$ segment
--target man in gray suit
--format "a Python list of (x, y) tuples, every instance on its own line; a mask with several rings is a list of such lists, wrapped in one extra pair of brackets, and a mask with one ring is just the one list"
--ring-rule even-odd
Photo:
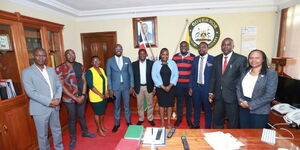
[(48, 124), (50, 124), (51, 131), (54, 143), (55, 150), (63, 150), (60, 121), (59, 120), (59, 109), (60, 99), (62, 95), (62, 86), (53, 68), (48, 67), (45, 65), (47, 57), (45, 49), (39, 48), (34, 51), (34, 64), (27, 68), (23, 70), (22, 75), (22, 80), (26, 93), (30, 99), (29, 109), (30, 111), (30, 115), (32, 115), (35, 123), (38, 138), (39, 150), (50, 150), (50, 145), (48, 139)]
[(133, 72), (130, 59), (127, 57), (122, 56), (123, 49), (121, 44), (117, 44), (114, 49), (115, 51), (115, 56), (112, 57), (107, 60), (106, 69), (107, 76), (108, 80), (108, 86), (110, 98), (115, 96), (114, 108), (114, 112), (115, 124), (112, 130), (112, 132), (116, 132), (118, 129), (120, 125), (120, 114), (121, 110), (120, 106), (121, 96), (122, 96), (124, 106), (125, 114), (127, 125), (131, 125), (130, 116), (130, 108), (129, 99), (130, 94), (133, 94), (134, 81), (133, 76)]
[(233, 52), (234, 44), (232, 38), (225, 38), (222, 42), (221, 48), (223, 53), (215, 57), (214, 62), (214, 67), (211, 80), (209, 91), (209, 101), (212, 102), (215, 98), (215, 105), (213, 115), (213, 128), (224, 128), (224, 121), (226, 117), (228, 120), (228, 128), (238, 128), (238, 103), (236, 93), (236, 86), (241, 75), (247, 67), (247, 59), (246, 57)]

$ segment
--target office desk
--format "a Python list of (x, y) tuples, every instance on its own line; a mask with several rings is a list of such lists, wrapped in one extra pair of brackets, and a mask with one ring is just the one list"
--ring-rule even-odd
[[(290, 140), (276, 140), (276, 145), (271, 145), (260, 141), (261, 137), (262, 131), (261, 129), (176, 129), (175, 133), (173, 134), (172, 138), (167, 139), (166, 146), (161, 146), (157, 148), (160, 150), (179, 150), (183, 149), (183, 146), (181, 140), (181, 135), (185, 133), (191, 150), (208, 149), (212, 149), (208, 143), (204, 140), (204, 137), (203, 133), (219, 131), (221, 131), (225, 133), (230, 133), (236, 138), (246, 145), (240, 148), (242, 149), (257, 150), (263, 150), (283, 148), (292, 149), (296, 149), (297, 145), (300, 149), (300, 131), (293, 130), (291, 131), (294, 135), (296, 139)], [(289, 133), (283, 130), (276, 129), (276, 136), (279, 137), (285, 136), (291, 137)], [(148, 146), (141, 146), (141, 150), (148, 150), (152, 147)], [(168, 132), (170, 130), (167, 130), (167, 134)]]

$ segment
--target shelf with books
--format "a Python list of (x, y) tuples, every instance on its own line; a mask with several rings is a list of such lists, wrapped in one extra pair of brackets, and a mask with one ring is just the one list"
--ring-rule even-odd
[[(1, 90), (7, 95), (7, 99), (3, 101), (3, 94), (0, 94), (0, 127), (6, 127), (9, 132), (2, 134), (0, 132), (0, 149), (12, 150), (15, 149), (37, 149), (37, 139), (33, 120), (29, 113), (29, 100), (25, 93), (21, 80), (21, 76), (22, 70), (30, 66), (34, 61), (33, 52), (35, 48), (44, 48), (47, 52), (48, 60), (52, 52), (55, 52), (55, 57), (57, 64), (60, 64), (63, 58), (63, 46), (62, 35), (63, 25), (22, 15), (19, 13), (12, 13), (0, 10), (0, 63), (0, 79), (2, 86)], [(60, 113), (61, 125), (63, 129), (66, 129), (67, 123), (67, 112), (65, 108), (61, 106)], [(54, 49), (50, 47), (47, 31), (53, 31), (54, 43)], [(55, 67), (49, 60), (47, 65)], [(18, 140), (18, 144), (14, 143)]]

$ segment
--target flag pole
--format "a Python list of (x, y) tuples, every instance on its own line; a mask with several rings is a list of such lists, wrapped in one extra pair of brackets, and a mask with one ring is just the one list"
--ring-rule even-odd
[(182, 38), (184, 34), (184, 32), (188, 24), (189, 20), (187, 18), (185, 21), (185, 24), (180, 36), (179, 40), (176, 47), (174, 55), (176, 54), (179, 46), (181, 42)]
[(147, 45), (149, 45), (149, 47), (153, 60), (155, 60), (154, 53), (153, 53), (151, 45), (148, 40), (146, 34), (145, 36), (145, 31), (143, 29), (142, 23), (144, 22), (140, 21), (139, 24), (140, 22), (140, 26), (142, 34), (143, 34), (146, 41), (146, 45), (147, 44), (145, 48), (147, 48)]

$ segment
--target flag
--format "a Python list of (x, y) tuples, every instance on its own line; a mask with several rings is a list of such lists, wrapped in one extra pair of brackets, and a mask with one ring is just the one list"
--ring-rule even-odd
[(145, 38), (145, 34), (144, 34), (142, 26), (142, 22), (140, 20), (140, 28), (139, 43), (139, 49), (145, 49), (146, 51), (146, 44), (147, 42)]
[(144, 101), (143, 110), (146, 111), (147, 109), (147, 103), (146, 98), (145, 96)]

